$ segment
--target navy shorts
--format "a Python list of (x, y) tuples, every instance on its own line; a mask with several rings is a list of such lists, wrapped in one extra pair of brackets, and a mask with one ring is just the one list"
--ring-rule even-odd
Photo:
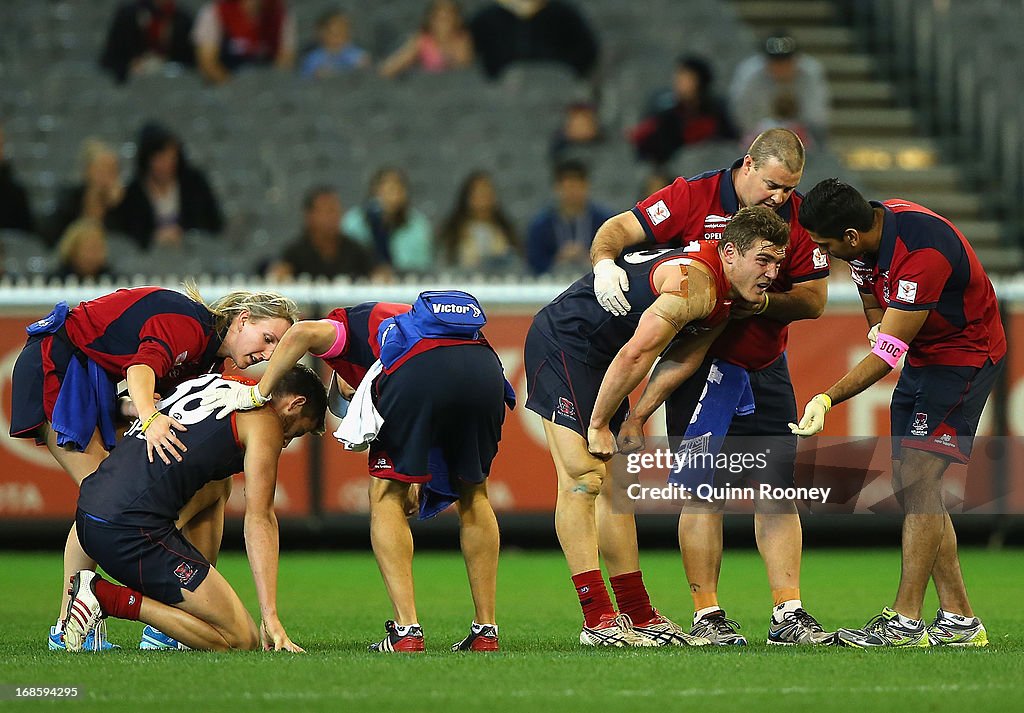
[(67, 339), (62, 329), (56, 334), (30, 336), (15, 363), (12, 375), (11, 396), (11, 413), (10, 436), (20, 438), (35, 438), (38, 445), (44, 444), (40, 426), (51, 421), (54, 407), (70, 360), (75, 357), (76, 349)]
[[(716, 476), (716, 484), (733, 483), (750, 480), (778, 487), (792, 487), (795, 483), (795, 463), (797, 448), (797, 438), (790, 430), (787, 424), (797, 422), (797, 405), (785, 353), (764, 369), (748, 372), (756, 410), (748, 416), (734, 416), (721, 449), (722, 454), (766, 453), (767, 467), (742, 475), (720, 471)], [(666, 400), (666, 424), (670, 447), (677, 449), (702, 394), (713, 359), (708, 357), (699, 370)]]
[(182, 588), (194, 592), (205, 579), (212, 565), (171, 523), (164, 526), (134, 526), (120, 525), (96, 518), (79, 509), (76, 514), (76, 527), (79, 540), (85, 552), (111, 576), (123, 584), (165, 604), (174, 605), (183, 601)]
[(908, 365), (904, 367), (891, 401), (890, 418), (894, 460), (900, 460), (902, 447), (928, 451), (961, 463), (968, 462), (983, 409), (995, 383), (1004, 368), (1005, 359), (996, 364), (988, 361), (981, 367), (944, 366), (940, 365), (916, 367)]
[[(567, 355), (560, 350), (535, 327), (530, 328), (525, 343), (525, 363), (528, 391), (527, 408), (537, 413), (546, 420), (574, 431), (586, 439), (593, 408), (605, 373), (605, 369), (596, 369)], [(624, 400), (610, 421), (612, 433), (617, 433), (628, 412), (628, 400)]]
[(442, 454), (450, 477), (470, 483), (481, 483), (486, 478), (498, 449), (505, 409), (504, 375), (499, 359), (489, 346), (478, 344), (437, 347), (412, 357), (391, 374), (381, 374), (374, 385), (375, 405), (383, 420), (383, 426), (369, 453), (370, 476), (416, 483), (428, 482), (431, 478), (431, 452)]

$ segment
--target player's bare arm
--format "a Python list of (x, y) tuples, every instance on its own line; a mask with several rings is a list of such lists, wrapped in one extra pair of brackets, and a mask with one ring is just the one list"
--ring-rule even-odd
[(260, 638), (264, 649), (283, 650), (302, 652), (301, 648), (290, 640), (278, 616), (276, 599), (279, 552), (279, 529), (274, 507), (278, 461), (284, 445), (284, 436), (280, 419), (270, 407), (250, 412), (239, 413), (236, 418), (239, 439), (244, 448), (245, 496), (244, 536), (248, 558), (253, 575), (261, 612)]
[(881, 379), (893, 369), (898, 359), (923, 326), (930, 312), (926, 310), (909, 311), (890, 308), (885, 310), (879, 330), (879, 343), (890, 346), (884, 357), (879, 355), (879, 344), (841, 379), (826, 391), (813, 397), (806, 405), (799, 424), (790, 424), (791, 430), (798, 435), (806, 437), (817, 433), (823, 428), (825, 415), (832, 406), (854, 397)]
[(696, 335), (679, 338), (661, 356), (637, 403), (631, 409), (629, 415), (621, 427), (618, 439), (619, 452), (628, 453), (642, 449), (644, 445), (643, 428), (650, 416), (664, 403), (667, 398), (699, 369), (711, 345), (724, 330), (728, 322), (724, 322), (716, 328)]
[(655, 280), (659, 296), (641, 317), (634, 335), (618, 352), (605, 373), (594, 408), (589, 429), (590, 452), (600, 457), (610, 457), (614, 452), (615, 444), (608, 425), (619, 405), (649, 372), (657, 357), (664, 350), (679, 331), (689, 323), (706, 317), (712, 313), (716, 300), (714, 283), (704, 267), (696, 262), (688, 266), (666, 265), (656, 271)]
[(267, 364), (266, 369), (257, 386), (264, 397), (269, 397), (284, 375), (308, 352), (318, 354), (326, 353), (334, 343), (337, 337), (337, 331), (334, 325), (327, 321), (319, 320), (303, 320), (294, 324), (284, 334)]
[(593, 266), (595, 296), (602, 308), (614, 315), (621, 316), (629, 313), (630, 305), (624, 294), (629, 290), (629, 282), (627, 272), (614, 262), (624, 248), (641, 243), (645, 238), (645, 230), (633, 212), (623, 212), (607, 220), (597, 232), (591, 246), (591, 259)]
[(815, 319), (823, 315), (828, 295), (828, 282), (827, 277), (795, 284), (788, 292), (770, 293), (767, 307), (757, 314), (780, 322), (787, 323), (807, 319)]
[(126, 378), (129, 397), (136, 408), (139, 418), (143, 425), (143, 432), (147, 445), (147, 454), (149, 462), (153, 462), (154, 454), (158, 455), (165, 465), (169, 465), (172, 457), (179, 463), (186, 448), (176, 435), (174, 430), (185, 431), (186, 427), (172, 417), (158, 412), (155, 403), (154, 395), (156, 380), (156, 374), (150, 366), (143, 364), (135, 364), (126, 369)]
[(590, 253), (592, 265), (596, 265), (600, 260), (609, 259), (613, 260), (619, 256), (625, 248), (642, 243), (646, 238), (646, 234), (640, 222), (632, 211), (625, 211), (608, 219), (598, 230), (592, 242)]
[(881, 326), (881, 322), (885, 311), (873, 294), (861, 293), (861, 297), (864, 313), (869, 327), (868, 340), (871, 346), (874, 347)]

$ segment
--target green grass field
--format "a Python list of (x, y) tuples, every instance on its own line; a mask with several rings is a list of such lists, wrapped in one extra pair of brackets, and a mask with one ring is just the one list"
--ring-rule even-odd
[[(154, 652), (136, 651), (141, 623), (110, 621), (109, 636), (126, 649), (108, 654), (73, 655), (45, 650), (46, 628), (54, 620), (60, 564), (57, 555), (3, 554), (4, 591), (0, 601), (0, 685), (82, 686), (87, 694), (77, 702), (29, 701), (0, 703), (12, 709), (91, 709), (204, 711), (527, 710), (665, 711), (686, 708), (703, 711), (1024, 710), (1024, 558), (1019, 551), (963, 551), (963, 564), (974, 606), (987, 624), (992, 645), (978, 650), (874, 650), (769, 648), (764, 642), (770, 602), (760, 560), (754, 551), (727, 552), (720, 590), (728, 614), (741, 622), (752, 644), (744, 649), (592, 650), (577, 645), (580, 616), (560, 553), (505, 553), (500, 565), (499, 614), (503, 652), (490, 655), (452, 654), (447, 647), (463, 636), (473, 615), (459, 555), (426, 553), (417, 557), (418, 604), (429, 650), (425, 656), (390, 656), (367, 653), (366, 644), (381, 637), (390, 609), (371, 554), (283, 554), (278, 607), (287, 630), (309, 654)], [(804, 556), (804, 604), (828, 627), (861, 625), (893, 597), (898, 574), (898, 552), (886, 551), (811, 551)], [(689, 618), (690, 604), (677, 555), (667, 552), (644, 555), (645, 577), (656, 606), (681, 621)], [(224, 555), (220, 568), (255, 612), (255, 594), (243, 555)], [(937, 605), (931, 593), (925, 607), (930, 615)]]

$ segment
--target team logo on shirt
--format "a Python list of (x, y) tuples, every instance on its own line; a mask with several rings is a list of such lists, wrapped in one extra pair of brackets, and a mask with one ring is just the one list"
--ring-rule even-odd
[(902, 302), (909, 303), (915, 303), (918, 286), (917, 282), (902, 280), (898, 280), (896, 299)]
[(669, 218), (671, 214), (664, 200), (660, 200), (645, 209), (653, 225), (657, 225)]
[(711, 214), (705, 217), (704, 226), (704, 233), (703, 238), (709, 240), (720, 240), (726, 226), (732, 216), (723, 216)]
[(182, 585), (187, 585), (195, 575), (197, 571), (193, 566), (183, 560), (176, 568), (174, 571), (174, 575), (178, 578)]
[(928, 424), (927, 422), (928, 418), (927, 413), (919, 412), (915, 414), (915, 419), (911, 429), (911, 434), (917, 436), (923, 436), (928, 435)]
[[(828, 267), (828, 257), (823, 253), (819, 247), (815, 247), (812, 255), (813, 267), (816, 269), (824, 269)], [(856, 271), (853, 271), (854, 278), (856, 281)]]
[(185, 362), (189, 354), (187, 350), (176, 356), (174, 363), (175, 365), (179, 365)]

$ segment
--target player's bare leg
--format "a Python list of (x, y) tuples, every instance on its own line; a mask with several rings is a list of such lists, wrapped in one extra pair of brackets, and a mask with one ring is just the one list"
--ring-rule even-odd
[(678, 523), (678, 537), (685, 573), (694, 602), (695, 610), (700, 610), (718, 604), (717, 591), (723, 552), (723, 517), (720, 504), (690, 501), (684, 504)]
[(770, 588), (774, 592), (784, 592), (787, 598), (799, 598), (800, 576), (802, 549), (802, 528), (796, 506), (792, 501), (770, 501), (758, 499), (755, 503), (754, 525), (755, 537), (758, 549), (764, 562)]
[(970, 618), (975, 617), (969, 600), (959, 561), (956, 534), (948, 513), (946, 513), (942, 539), (932, 574), (939, 600), (939, 605), (942, 610)]
[[(98, 429), (94, 434), (84, 452), (67, 450), (57, 445), (57, 434), (49, 426), (44, 425), (46, 447), (62, 469), (70, 475), (78, 487), (85, 478), (93, 473), (108, 454), (104, 447)], [(61, 587), (62, 594), (58, 618), (63, 618), (68, 605), (67, 583), (76, 572), (84, 569), (95, 570), (97, 564), (84, 551), (79, 542), (74, 524), (73, 523), (65, 543)]]
[(176, 526), (181, 529), (184, 535), (204, 556), (212, 564), (216, 564), (222, 542), (225, 510), (232, 488), (232, 478), (227, 478), (208, 483), (198, 491), (180, 512)]
[(902, 460), (897, 466), (894, 462), (894, 473), (899, 475), (894, 480), (905, 515), (902, 531), (902, 561), (900, 583), (892, 609), (910, 619), (920, 619), (925, 592), (938, 556), (948, 519), (941, 497), (941, 478), (948, 465), (946, 460), (928, 452), (905, 448)]
[(500, 538), (498, 524), (486, 492), (486, 483), (474, 484), (461, 483), (459, 490), (458, 510), (460, 518), (460, 543), (465, 563), (475, 611), (474, 621), (479, 624), (496, 624), (495, 613), (496, 586)]
[(371, 541), (373, 550), (393, 607), (396, 623), (403, 626), (418, 623), (415, 600), (412, 566), (414, 549), (412, 534), (406, 515), (406, 507), (409, 484), (397, 481), (371, 477), (369, 490), (371, 523)]
[(555, 513), (555, 528), (571, 574), (576, 574), (600, 569), (595, 501), (601, 490), (605, 473), (604, 463), (590, 454), (582, 437), (569, 429), (554, 424), (548, 421), (543, 421), (547, 441), (555, 466), (558, 482), (558, 489)]
[(596, 499), (596, 516), (599, 550), (611, 577), (638, 571), (640, 568), (636, 526), (633, 503), (625, 493), (629, 483), (617, 482), (615, 477), (610, 471), (601, 492)]

